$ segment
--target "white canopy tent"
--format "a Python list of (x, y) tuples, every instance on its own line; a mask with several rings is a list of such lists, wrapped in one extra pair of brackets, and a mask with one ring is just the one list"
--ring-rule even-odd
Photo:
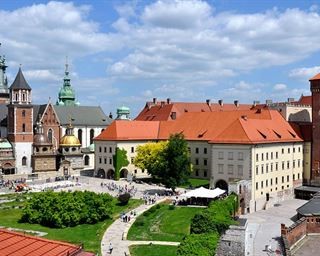
[(216, 188), (212, 190), (204, 188), (205, 187), (201, 187), (194, 190), (193, 190), (181, 195), (182, 198), (193, 198), (191, 197), (200, 198), (208, 198), (212, 199), (220, 196), (226, 192), (226, 191), (219, 188)]

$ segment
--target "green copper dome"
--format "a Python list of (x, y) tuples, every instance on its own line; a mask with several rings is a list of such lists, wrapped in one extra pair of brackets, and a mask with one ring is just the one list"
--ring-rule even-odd
[(3, 149), (12, 149), (12, 146), (8, 140), (4, 139), (0, 139), (0, 148)]
[(122, 107), (117, 108), (117, 118), (115, 119), (120, 120), (130, 120), (130, 108), (129, 108), (125, 106), (120, 106)]

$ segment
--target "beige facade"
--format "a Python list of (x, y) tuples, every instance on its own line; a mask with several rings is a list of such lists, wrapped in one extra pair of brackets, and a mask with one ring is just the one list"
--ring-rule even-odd
[(294, 103), (295, 104), (289, 102), (285, 103), (274, 103), (267, 106), (271, 109), (273, 109), (278, 110), (285, 119), (285, 120), (293, 122), (312, 122), (312, 109), (310, 105), (301, 105)]

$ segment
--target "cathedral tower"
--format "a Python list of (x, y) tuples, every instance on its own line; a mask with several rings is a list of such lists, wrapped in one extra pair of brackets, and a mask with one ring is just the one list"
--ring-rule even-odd
[(33, 107), (31, 103), (31, 88), (28, 84), (23, 75), (21, 68), (20, 67), (15, 79), (10, 88), (10, 102), (8, 106), (8, 139), (12, 144), (14, 149), (16, 161), (16, 174), (27, 173), (32, 173), (31, 164), (32, 147), (33, 139)]
[(5, 63), (5, 57), (0, 55), (0, 104), (8, 104), (9, 102), (9, 92), (7, 84), (6, 69), (7, 67)]

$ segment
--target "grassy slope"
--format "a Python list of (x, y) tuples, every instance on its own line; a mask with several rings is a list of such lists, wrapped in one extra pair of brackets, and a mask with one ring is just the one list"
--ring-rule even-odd
[(176, 246), (172, 246), (154, 245), (133, 245), (135, 246), (130, 246), (130, 252), (132, 256), (175, 256), (176, 254), (177, 248)]
[(173, 210), (170, 210), (168, 205), (161, 204), (159, 209), (157, 209), (153, 212), (146, 215), (146, 214), (139, 216), (138, 218), (129, 231), (128, 236), (128, 240), (144, 240), (167, 241), (175, 241), (180, 242), (185, 235), (190, 233), (190, 224), (191, 220), (195, 214), (203, 210), (204, 209), (199, 208), (185, 207), (177, 207)]

